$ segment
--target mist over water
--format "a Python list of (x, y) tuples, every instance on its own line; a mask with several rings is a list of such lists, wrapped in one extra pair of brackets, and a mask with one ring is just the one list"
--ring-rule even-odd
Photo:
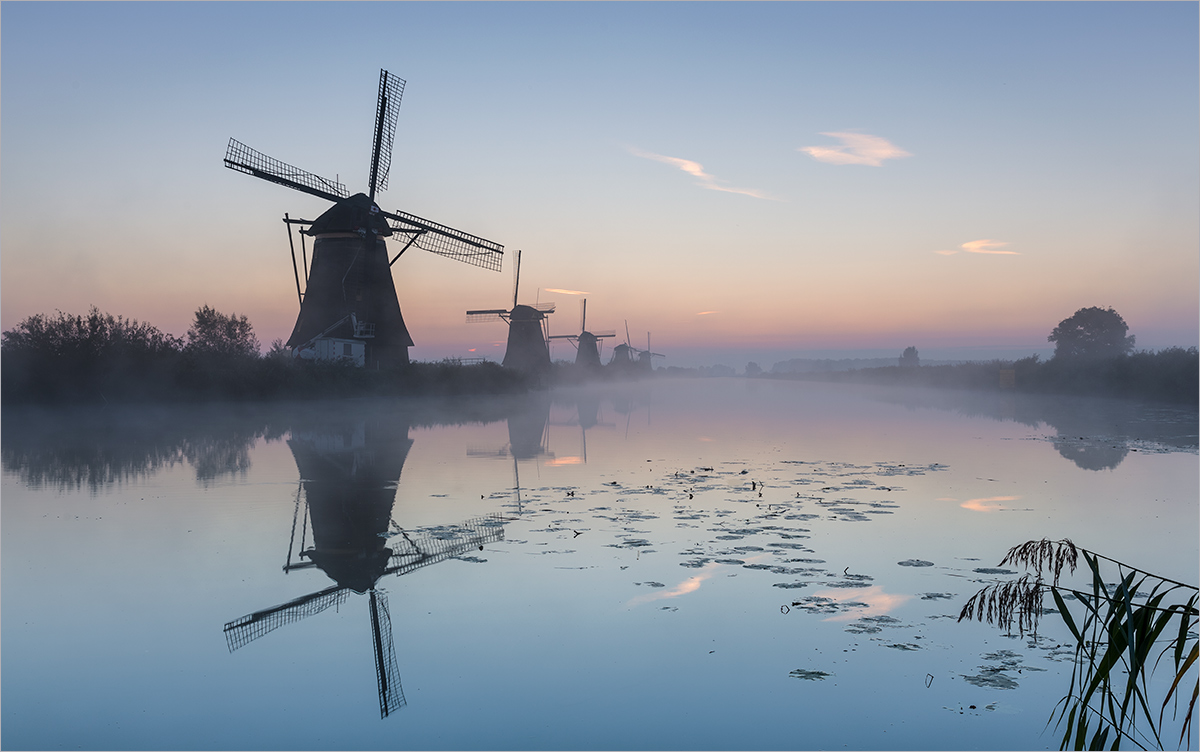
[(1009, 547), (1034, 538), (1063, 538), (1169, 577), (1195, 583), (1200, 489), (1196, 410), (1111, 401), (735, 379), (694, 379), (571, 388), (504, 398), (66, 411), (6, 410), (3, 432), (2, 598), (5, 696), (1, 742), (8, 748), (489, 748), (1055, 748), (1058, 738), (1044, 728), (1054, 703), (1066, 692), (1072, 650), (1066, 629), (1047, 617), (1036, 639), (954, 619), (964, 601), (984, 584), (1018, 574), (995, 566)]

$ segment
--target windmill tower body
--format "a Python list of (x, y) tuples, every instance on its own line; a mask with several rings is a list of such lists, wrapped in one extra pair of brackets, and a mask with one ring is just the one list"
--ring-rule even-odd
[(306, 233), (315, 235), (308, 284), (297, 320), (286, 346), (301, 353), (312, 352), (318, 357), (331, 351), (334, 357), (352, 357), (359, 342), (364, 350), (364, 364), (368, 367), (391, 367), (408, 363), (408, 349), (413, 343), (403, 319), (388, 261), (387, 245), (383, 238), (391, 232), (366, 194), (357, 194), (336, 204), (317, 219)]
[(505, 355), (502, 366), (530, 372), (543, 372), (549, 370), (551, 365), (549, 350), (545, 337), (543, 326), (546, 314), (530, 306), (517, 304), (509, 314), (509, 330)]
[(311, 520), (312, 547), (304, 554), (339, 585), (359, 593), (368, 591), (384, 573), (392, 553), (386, 541), (399, 479), (412, 442), (407, 423), (364, 421), (349, 425), (336, 425), (333, 430), (296, 431), (288, 442), (301, 478)]
[(598, 340), (597, 336), (588, 331), (583, 331), (578, 336), (578, 347), (575, 365), (586, 368), (600, 368), (601, 363), (598, 346)]

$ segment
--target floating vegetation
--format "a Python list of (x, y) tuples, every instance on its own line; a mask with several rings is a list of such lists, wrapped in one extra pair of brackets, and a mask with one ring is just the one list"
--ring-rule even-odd
[(921, 594), (921, 600), (931, 600), (931, 601), (951, 599), (957, 596), (952, 593), (925, 593)]
[(1002, 568), (994, 568), (982, 567), (973, 569), (972, 571), (979, 574), (1000, 575), (1008, 575), (1017, 574), (1017, 572), (1015, 571)]
[(896, 649), (903, 651), (915, 651), (923, 649), (919, 645), (912, 643), (893, 643), (891, 644), (887, 644), (886, 647)]
[(835, 674), (818, 670), (804, 669), (796, 669), (789, 672), (789, 676), (798, 679), (812, 681), (822, 680)]
[(929, 567), (934, 566), (933, 562), (917, 559), (907, 559), (896, 563), (900, 566), (911, 567)]
[(960, 675), (964, 680), (973, 685), (978, 687), (1005, 690), (1016, 689), (1019, 685), (1015, 680), (999, 671), (993, 672), (984, 672), (980, 674), (972, 675)]
[(775, 583), (772, 587), (787, 589), (797, 589), (806, 587), (808, 583), (800, 582), (794, 582), (790, 583)]

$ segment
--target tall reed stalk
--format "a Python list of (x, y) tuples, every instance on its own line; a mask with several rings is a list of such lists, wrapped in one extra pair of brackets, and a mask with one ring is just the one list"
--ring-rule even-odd
[[(1170, 723), (1178, 722), (1182, 697), (1191, 689), (1177, 744), (1190, 746), (1192, 725), (1200, 689), (1200, 679), (1197, 675), (1197, 587), (1162, 577), (1080, 547), (1067, 540), (1051, 541), (1042, 539), (1011, 548), (999, 565), (1022, 566), (1033, 572), (1015, 580), (988, 585), (964, 603), (958, 621), (976, 619), (1034, 635), (1048, 594), (1076, 642), (1070, 688), (1051, 713), (1050, 720), (1064, 730), (1059, 749), (1117, 749), (1126, 742), (1143, 749), (1163, 747), (1167, 707), (1171, 706)], [(1063, 570), (1075, 571), (1080, 555), (1091, 572), (1090, 589), (1075, 589), (1059, 584)], [(1160, 702), (1152, 696), (1150, 680), (1160, 663), (1169, 656), (1173, 679)], [(1080, 604), (1073, 612), (1068, 606), (1068, 599)]]

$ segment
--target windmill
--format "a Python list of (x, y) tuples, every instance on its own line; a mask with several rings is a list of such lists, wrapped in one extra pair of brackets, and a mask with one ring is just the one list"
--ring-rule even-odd
[(615, 332), (611, 330), (593, 333), (586, 330), (586, 299), (581, 299), (581, 310), (580, 333), (568, 335), (551, 335), (546, 339), (568, 339), (577, 347), (576, 365), (590, 369), (599, 369), (601, 365), (599, 350), (599, 340), (603, 338), (616, 337)]
[(626, 341), (613, 348), (613, 354), (608, 366), (618, 373), (639, 374), (653, 371), (652, 356), (665, 357), (661, 354), (650, 352), (650, 333), (647, 331), (647, 349), (641, 350), (632, 346), (630, 338), (627, 320), (625, 324), (626, 332)]
[(666, 357), (665, 355), (657, 353), (651, 351), (650, 336), (649, 330), (647, 333), (647, 348), (644, 350), (637, 350), (637, 363), (640, 369), (649, 372), (653, 371), (652, 357)]
[(410, 421), (404, 413), (381, 414), (376, 410), (367, 417), (349, 414), (306, 416), (304, 422), (293, 424), (288, 442), (300, 479), (284, 572), (317, 568), (334, 581), (334, 585), (226, 623), (224, 630), (231, 653), (270, 631), (346, 602), (351, 593), (367, 594), (378, 685), (381, 717), (405, 705), (394, 651), (390, 614), (385, 593), (376, 585), (384, 575), (402, 575), (503, 538), (503, 518), (493, 515), (472, 519), (457, 525), (410, 531), (400, 527), (391, 516), (404, 464), (414, 441), (409, 437)]
[[(355, 573), (366, 580), (337, 584), (278, 605), (249, 614), (224, 624), (228, 648), (232, 652), (278, 628), (344, 603), (352, 592), (369, 594), (369, 611), (372, 630), (372, 649), (375, 660), (381, 719), (406, 705), (395, 654), (389, 606), (384, 592), (377, 587), (377, 581), (386, 575), (404, 575), (423, 567), (449, 559), (503, 538), (503, 518), (499, 515), (486, 515), (450, 527), (440, 526), (432, 530), (397, 531), (394, 521), (392, 533), (400, 539), (398, 546), (386, 546), (356, 562)], [(335, 572), (326, 569), (332, 556), (346, 561), (364, 552), (320, 551), (320, 544), (304, 551), (302, 539), (300, 556), (310, 560), (292, 564), (291, 549), (285, 571), (316, 566), (324, 569), (332, 578)], [(317, 524), (314, 519), (313, 530), (315, 540)], [(307, 531), (307, 511), (303, 530)], [(299, 513), (299, 497), (297, 497), (297, 517)]]
[(547, 371), (551, 365), (548, 342), (548, 315), (555, 311), (555, 303), (536, 304), (532, 306), (518, 304), (521, 251), (517, 250), (514, 268), (513, 303), (511, 309), (490, 309), (466, 311), (466, 321), (470, 323), (503, 320), (508, 324), (509, 328), (506, 350), (502, 366), (535, 373)]
[[(296, 323), (286, 344), (297, 357), (350, 358), (369, 367), (404, 365), (408, 362), (408, 347), (414, 345), (402, 316), (390, 267), (412, 246), (476, 266), (499, 272), (503, 253), (502, 245), (401, 211), (383, 212), (375, 202), (376, 193), (387, 188), (395, 129), (405, 81), (381, 69), (367, 193), (350, 195), (342, 183), (321, 177), (266, 156), (231, 137), (224, 160), (226, 167), (331, 201), (334, 205), (314, 220), (294, 219), (285, 214), (300, 310)], [(300, 226), (306, 285), (302, 291), (291, 232), (292, 225)], [(388, 236), (404, 244), (389, 262), (386, 241)], [(311, 265), (307, 263), (304, 235), (315, 237)]]

